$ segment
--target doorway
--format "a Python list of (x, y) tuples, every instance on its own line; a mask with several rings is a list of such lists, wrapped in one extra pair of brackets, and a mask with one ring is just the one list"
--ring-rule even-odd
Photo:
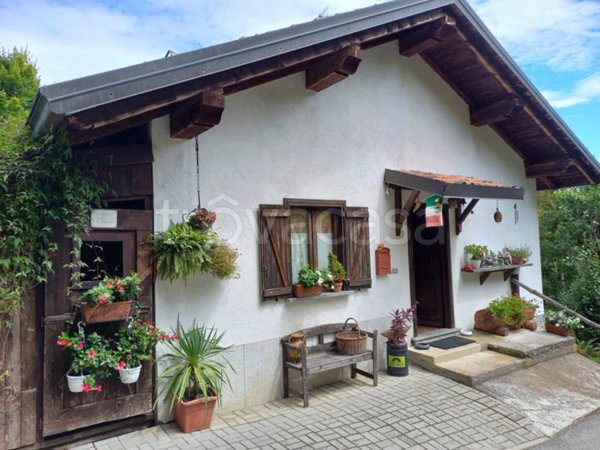
[(453, 305), (451, 292), (449, 234), (448, 207), (444, 204), (443, 213), (444, 227), (425, 228), (425, 206), (420, 207), (416, 212), (412, 212), (408, 218), (409, 240), (409, 258), (411, 285), (411, 304), (418, 303), (415, 324), (415, 336), (418, 332), (418, 327), (422, 327), (422, 332), (429, 328), (452, 328), (454, 324)]

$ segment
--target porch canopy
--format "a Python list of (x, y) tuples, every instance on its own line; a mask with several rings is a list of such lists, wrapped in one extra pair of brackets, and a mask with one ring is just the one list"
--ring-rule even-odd
[[(396, 218), (396, 234), (400, 236), (402, 224), (408, 214), (414, 206), (420, 192), (427, 192), (452, 198), (461, 199), (468, 198), (472, 199), (464, 210), (460, 201), (455, 209), (456, 235), (462, 231), (462, 224), (481, 198), (522, 200), (524, 196), (524, 188), (520, 186), (509, 185), (504, 183), (463, 176), (440, 174), (413, 170), (409, 171), (401, 171), (385, 169), (384, 183), (395, 188), (396, 194), (396, 208), (398, 212)], [(402, 205), (401, 189), (413, 190), (404, 205)]]

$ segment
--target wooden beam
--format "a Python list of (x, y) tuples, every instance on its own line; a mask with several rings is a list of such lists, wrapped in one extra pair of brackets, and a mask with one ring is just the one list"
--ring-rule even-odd
[(402, 204), (402, 188), (395, 188), (395, 194), (396, 214), (395, 218), (396, 230), (396, 236), (401, 236), (401, 232), (403, 223), (412, 210), (419, 196), (420, 191), (415, 190), (411, 191), (410, 195), (403, 207)]
[(224, 97), (222, 90), (204, 91), (195, 99), (188, 102), (170, 115), (170, 136), (173, 138), (186, 139), (190, 139), (210, 129), (214, 126), (219, 124), (221, 119), (225, 104)]
[(360, 56), (361, 54), (361, 49), (360, 45), (352, 45), (343, 49), (312, 64), (306, 71), (306, 88), (318, 92), (323, 90), (345, 79), (356, 72), (362, 60)]
[(462, 225), (477, 203), (478, 203), (479, 199), (472, 199), (467, 206), (463, 212), (462, 207), (460, 203), (455, 209), (455, 230), (457, 236), (462, 232)]
[(446, 37), (449, 30), (454, 28), (456, 24), (455, 20), (449, 16), (445, 16), (428, 24), (413, 28), (408, 31), (401, 34), (399, 40), (399, 51), (401, 55), (409, 57), (422, 52), (437, 45)]
[(575, 161), (572, 159), (560, 159), (542, 163), (526, 165), (525, 170), (527, 178), (531, 178), (544, 177), (563, 174), (566, 173), (571, 166), (575, 165)]
[(487, 125), (503, 121), (512, 118), (523, 109), (524, 105), (520, 98), (515, 95), (510, 95), (505, 98), (485, 106), (478, 108), (470, 107), (470, 113), (471, 125), (476, 126), (480, 126)]

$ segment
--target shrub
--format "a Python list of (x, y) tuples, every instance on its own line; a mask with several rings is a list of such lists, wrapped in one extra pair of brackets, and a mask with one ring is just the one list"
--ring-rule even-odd
[(488, 308), (492, 316), (503, 321), (507, 325), (512, 326), (519, 325), (528, 320), (531, 315), (535, 310), (537, 306), (530, 302), (517, 296), (507, 296), (494, 300), (489, 304)]

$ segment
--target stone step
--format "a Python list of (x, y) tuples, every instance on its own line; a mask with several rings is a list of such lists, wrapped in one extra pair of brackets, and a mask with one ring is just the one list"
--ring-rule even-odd
[(409, 348), (409, 361), (414, 364), (418, 365), (428, 370), (437, 364), (462, 358), (466, 356), (478, 353), (484, 350), (481, 343), (474, 343), (446, 350), (433, 347), (431, 347), (427, 350), (418, 350), (413, 347)]
[(504, 338), (488, 343), (488, 349), (503, 354), (523, 359), (527, 359), (527, 366), (575, 352), (575, 339), (571, 337), (564, 337), (542, 331), (534, 332), (527, 330), (521, 330), (518, 332), (513, 332)]
[(439, 328), (424, 333), (420, 333), (419, 336), (411, 338), (411, 342), (413, 345), (418, 342), (419, 343), (427, 343), (431, 342), (448, 337), (457, 336), (461, 333), (459, 328)]
[(483, 351), (481, 352), (433, 365), (430, 371), (464, 384), (468, 386), (475, 386), (478, 384), (515, 371), (524, 368), (527, 360), (512, 356), (490, 351)]

